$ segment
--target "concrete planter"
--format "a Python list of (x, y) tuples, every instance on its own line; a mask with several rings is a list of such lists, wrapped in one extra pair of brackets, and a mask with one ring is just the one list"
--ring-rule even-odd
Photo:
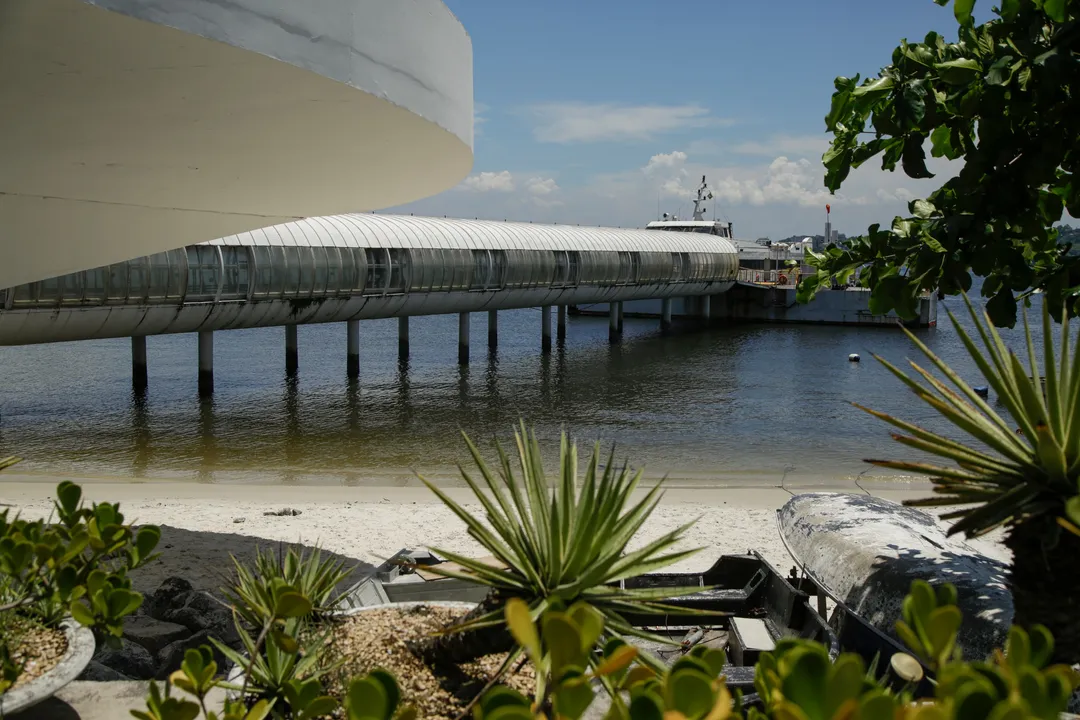
[(68, 618), (62, 622), (60, 628), (64, 631), (68, 644), (67, 650), (57, 665), (41, 676), (24, 685), (9, 691), (0, 696), (0, 717), (5, 717), (35, 705), (49, 698), (80, 675), (89, 663), (95, 650), (95, 640), (91, 630)]

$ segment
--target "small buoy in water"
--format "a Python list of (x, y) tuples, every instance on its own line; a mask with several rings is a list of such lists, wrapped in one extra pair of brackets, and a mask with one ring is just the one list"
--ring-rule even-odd
[(978, 386), (973, 388), (974, 392), (979, 396), (983, 398), (987, 398), (989, 393), (988, 387), (984, 386)]
[(851, 353), (848, 357), (849, 362), (856, 362), (854, 363), (860, 362), (861, 359), (859, 354), (855, 353)]

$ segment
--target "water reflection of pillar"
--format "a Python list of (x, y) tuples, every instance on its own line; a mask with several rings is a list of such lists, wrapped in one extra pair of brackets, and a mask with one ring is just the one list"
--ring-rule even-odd
[(406, 361), (400, 361), (398, 364), (397, 393), (397, 402), (399, 414), (399, 426), (403, 430), (407, 430), (411, 422), (412, 416), (410, 370), (410, 364)]
[(464, 414), (468, 412), (469, 400), (469, 365), (458, 365), (458, 401), (461, 413), (463, 413), (461, 420), (464, 421)]
[(197, 481), (208, 483), (214, 482), (214, 476), (213, 472), (217, 464), (217, 445), (215, 433), (215, 421), (214, 402), (212, 397), (204, 397), (199, 400), (199, 412), (198, 427), (200, 450), (200, 458), (197, 473)]
[(283, 484), (295, 484), (297, 479), (292, 469), (299, 466), (303, 466), (304, 446), (307, 441), (303, 436), (299, 408), (299, 394), (298, 381), (295, 376), (291, 376), (286, 379), (284, 393), (285, 429), (285, 460), (281, 478)]
[(498, 414), (502, 405), (500, 401), (498, 378), (498, 361), (496, 353), (490, 353), (485, 373), (485, 399), (487, 409), (494, 415)]
[(349, 378), (347, 382), (346, 393), (345, 397), (346, 405), (347, 425), (350, 432), (355, 432), (359, 429), (360, 407), (360, 384), (358, 378)]
[(560, 343), (557, 348), (555, 367), (555, 388), (557, 399), (562, 400), (567, 371), (566, 365), (567, 365), (566, 349), (564, 343)]
[(134, 477), (140, 478), (145, 477), (150, 458), (150, 434), (147, 407), (147, 401), (144, 393), (137, 392), (133, 394), (131, 410), (133, 453), (132, 471)]
[(541, 399), (545, 405), (550, 405), (551, 395), (551, 354), (549, 352), (541, 355), (540, 362), (540, 381)]

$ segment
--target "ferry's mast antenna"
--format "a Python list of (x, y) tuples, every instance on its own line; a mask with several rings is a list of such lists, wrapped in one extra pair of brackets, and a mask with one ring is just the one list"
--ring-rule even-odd
[(693, 218), (696, 222), (705, 220), (705, 215), (706, 209), (703, 204), (707, 201), (714, 198), (713, 194), (708, 188), (705, 175), (703, 175), (700, 188), (698, 188), (696, 197), (694, 201), (694, 209)]

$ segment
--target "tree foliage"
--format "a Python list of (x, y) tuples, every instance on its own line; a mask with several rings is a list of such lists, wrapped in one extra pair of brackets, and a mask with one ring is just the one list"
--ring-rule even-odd
[(1045, 291), (1057, 320), (1063, 307), (1072, 315), (1080, 311), (1080, 261), (1057, 242), (1056, 224), (1065, 212), (1080, 217), (1080, 146), (1080, 106), (1072, 84), (1080, 85), (1080, 0), (1001, 0), (990, 21), (976, 26), (971, 14), (976, 0), (955, 0), (952, 7), (959, 26), (957, 43), (931, 31), (921, 43), (902, 42), (893, 52), (892, 63), (871, 79), (837, 77), (826, 124), (834, 139), (823, 158), (826, 185), (832, 193), (839, 189), (851, 170), (880, 155), (883, 170), (895, 171), (898, 165), (911, 178), (932, 178), (925, 155), (964, 162), (960, 172), (927, 197), (909, 202), (910, 217), (897, 217), (888, 229), (873, 224), (865, 234), (809, 258), (818, 271), (800, 286), (800, 299), (806, 301), (835, 278), (844, 282), (861, 266), (860, 282), (871, 289), (875, 313), (894, 309), (905, 319), (917, 315), (919, 294), (928, 290), (953, 295), (971, 288), (973, 274), (986, 278), (982, 288), (994, 324), (1012, 327), (1016, 320), (1016, 303), (1034, 288)]

